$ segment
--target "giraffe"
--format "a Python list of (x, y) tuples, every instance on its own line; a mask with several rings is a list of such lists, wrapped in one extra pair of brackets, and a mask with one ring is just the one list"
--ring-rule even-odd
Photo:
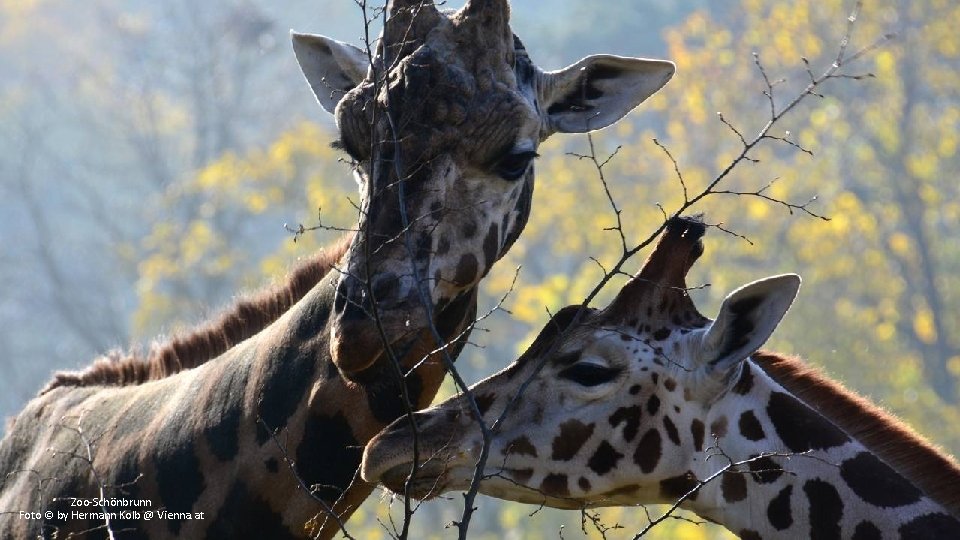
[[(517, 239), (529, 215), (534, 184), (533, 160), (539, 144), (555, 132), (586, 132), (612, 124), (664, 85), (675, 70), (670, 62), (596, 54), (554, 73), (536, 68), (509, 27), (509, 8), (505, 0), (470, 0), (459, 12), (440, 12), (430, 1), (394, 1), (371, 64), (361, 49), (321, 36), (293, 33), (293, 50), (319, 104), (335, 116), (341, 137), (337, 144), (354, 164), (361, 191), (357, 232), (305, 265), (281, 288), (238, 304), (222, 318), (155, 349), (145, 358), (116, 354), (78, 373), (61, 373), (12, 421), (0, 446), (0, 537), (60, 535), (171, 537), (331, 538), (372, 489), (357, 477), (363, 444), (398, 416), (430, 404), (445, 373), (439, 347), (455, 359), (475, 318), (478, 282)], [(72, 502), (92, 498), (146, 501), (169, 518), (149, 521), (118, 515), (107, 520), (114, 507), (81, 508), (83, 517), (59, 518)], [(54, 518), (21, 518), (17, 512), (54, 511)]]
[[(794, 358), (759, 350), (788, 310), (801, 284), (796, 274), (774, 276), (744, 285), (725, 298), (715, 321), (701, 315), (686, 292), (685, 274), (702, 251), (703, 224), (695, 220), (671, 220), (657, 247), (641, 270), (603, 311), (572, 306), (559, 311), (522, 356), (509, 367), (470, 388), (492, 434), (480, 492), (499, 498), (568, 509), (675, 502), (749, 540), (777, 538), (854, 539), (960, 539), (960, 467), (887, 413)], [(449, 490), (464, 490), (470, 485), (482, 443), (480, 429), (465, 408), (462, 395), (414, 415), (423, 462), (409, 486), (417, 498), (430, 498)], [(411, 467), (409, 419), (401, 418), (371, 440), (364, 452), (363, 478), (401, 492)], [(516, 398), (522, 383), (531, 384)]]

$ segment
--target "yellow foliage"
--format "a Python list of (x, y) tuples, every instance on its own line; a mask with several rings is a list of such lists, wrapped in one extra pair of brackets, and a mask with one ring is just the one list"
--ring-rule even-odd
[(886, 49), (877, 52), (874, 62), (875, 64), (876, 74), (879, 78), (888, 79), (895, 78), (896, 60), (893, 51)]
[(904, 258), (908, 258), (914, 255), (910, 238), (904, 233), (897, 231), (891, 235), (888, 241), (890, 247), (893, 252), (899, 256)]
[(935, 342), (937, 338), (937, 334), (932, 313), (927, 307), (923, 307), (916, 310), (913, 321), (913, 328), (916, 335), (923, 343), (931, 344)]
[(937, 147), (937, 152), (941, 158), (948, 158), (955, 155), (957, 146), (957, 137), (955, 133), (951, 132), (947, 132), (939, 141)]
[(747, 204), (747, 215), (752, 219), (759, 220), (767, 217), (770, 213), (770, 209), (769, 205), (766, 201), (759, 199), (751, 199)]
[(515, 318), (524, 322), (532, 322), (542, 320), (544, 315), (547, 311), (554, 313), (564, 306), (568, 291), (569, 279), (566, 275), (554, 274), (538, 285), (529, 285), (515, 291), (513, 302), (511, 310)]
[[(336, 233), (302, 235), (295, 244), (289, 234), (276, 252), (258, 261), (243, 252), (249, 248), (237, 234), (235, 223), (251, 222), (257, 219), (268, 219), (270, 235), (280, 233), (279, 225), (300, 214), (308, 225), (316, 217), (316, 209), (322, 207), (324, 223), (348, 225), (355, 219), (355, 213), (344, 203), (347, 193), (330, 179), (333, 173), (345, 178), (347, 169), (337, 162), (337, 157), (324, 141), (329, 139), (315, 123), (300, 123), (263, 149), (254, 149), (244, 155), (228, 151), (200, 169), (195, 176), (172, 188), (163, 203), (173, 208), (182, 207), (190, 198), (200, 198), (199, 211), (186, 222), (157, 221), (141, 246), (147, 254), (140, 266), (138, 293), (140, 300), (134, 326), (137, 333), (149, 334), (162, 328), (161, 321), (185, 318), (207, 306), (202, 298), (177, 298), (176, 290), (191, 290), (191, 281), (203, 290), (205, 283), (233, 279), (237, 286), (255, 286), (267, 278), (282, 276), (292, 261), (317, 249)], [(346, 180), (338, 185), (353, 188), (351, 180)], [(277, 207), (285, 208), (280, 215), (275, 214)], [(292, 205), (297, 209), (292, 212), (284, 206)], [(180, 283), (179, 287), (170, 287), (170, 283)], [(322, 180), (317, 176), (326, 173)]]
[(194, 264), (201, 260), (209, 249), (214, 240), (214, 234), (208, 223), (201, 221), (195, 221), (190, 224), (185, 236), (182, 239), (181, 250), (183, 263), (190, 265)]
[(877, 325), (875, 329), (876, 338), (881, 341), (889, 341), (894, 337), (896, 333), (896, 329), (895, 325), (889, 322), (884, 322)]
[(932, 153), (926, 152), (920, 155), (912, 155), (907, 158), (906, 162), (908, 171), (914, 176), (922, 180), (932, 180), (937, 174), (937, 166), (938, 164), (936, 156)]
[(947, 367), (949, 372), (955, 376), (960, 377), (960, 356), (954, 356), (949, 359), (947, 363)]

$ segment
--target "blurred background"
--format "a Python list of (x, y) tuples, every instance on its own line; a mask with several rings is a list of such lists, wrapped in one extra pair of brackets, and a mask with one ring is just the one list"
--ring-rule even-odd
[[(296, 65), (287, 34), (293, 28), (360, 44), (362, 15), (352, 0), (89, 0), (0, 0), (0, 371), (0, 417), (14, 415), (58, 369), (78, 369), (112, 348), (137, 346), (205, 319), (237, 295), (283, 277), (289, 264), (332, 240), (336, 233), (310, 232), (296, 242), (283, 225), (354, 224), (357, 187), (330, 142), (337, 138), (332, 120), (315, 102)], [(771, 132), (795, 140), (814, 156), (773, 140), (765, 143), (720, 188), (754, 193), (773, 182), (762, 194), (806, 207), (827, 221), (756, 196), (711, 195), (694, 209), (742, 237), (712, 229), (688, 283), (710, 285), (694, 294), (705, 315), (713, 315), (722, 296), (746, 281), (781, 272), (798, 272), (805, 278), (801, 297), (767, 347), (799, 355), (901, 417), (952, 455), (960, 453), (960, 181), (960, 153), (960, 4), (950, 0), (868, 1), (855, 27), (849, 53), (892, 31), (898, 36), (848, 69), (848, 73), (873, 73), (873, 79), (829, 81)], [(655, 137), (674, 154), (690, 193), (700, 190), (740, 151), (740, 141), (717, 117), (717, 111), (749, 137), (771, 117), (754, 51), (774, 80), (778, 105), (791, 100), (809, 80), (802, 56), (817, 74), (834, 62), (852, 4), (833, 0), (784, 2), (768, 0), (585, 2), (566, 0), (514, 1), (512, 26), (542, 69), (557, 69), (593, 52), (670, 58), (679, 72), (661, 93), (594, 139), (601, 155), (620, 149), (604, 171), (621, 208), (628, 240), (640, 242), (663, 220), (658, 204), (671, 212), (684, 200), (680, 182)], [(592, 257), (609, 266), (620, 254), (613, 216), (594, 168), (566, 153), (587, 151), (586, 136), (557, 136), (540, 150), (533, 217), (520, 240), (484, 283), (481, 313), (507, 291), (518, 264), (523, 268), (503, 311), (486, 320), (457, 364), (469, 382), (507, 366), (558, 307), (580, 301), (602, 275)], [(561, 512), (480, 498), (472, 538), (598, 538), (603, 535), (576, 512)], [(448, 500), (424, 504), (415, 516), (413, 538), (454, 538), (457, 531), (439, 526), (460, 517), (462, 499), (454, 493)], [(389, 500), (376, 493), (348, 525), (357, 538), (387, 537), (379, 521), (389, 520)], [(647, 522), (642, 508), (601, 510), (608, 538), (631, 537)], [(695, 539), (731, 537), (717, 527), (669, 520), (648, 537)], [(609, 298), (621, 282), (609, 286), (598, 304)]]

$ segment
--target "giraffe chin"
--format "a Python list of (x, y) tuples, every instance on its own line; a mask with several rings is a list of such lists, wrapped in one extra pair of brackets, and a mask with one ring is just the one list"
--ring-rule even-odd
[[(436, 461), (429, 461), (420, 466), (416, 475), (407, 483), (412, 463), (405, 463), (396, 465), (383, 472), (376, 481), (382, 484), (392, 492), (402, 496), (406, 494), (415, 499), (422, 500), (429, 500), (451, 491), (466, 491), (470, 489), (475, 471), (475, 463), (453, 465), (440, 463)], [(527, 486), (517, 480), (525, 474), (524, 470), (498, 469), (492, 471), (485, 469), (479, 492), (485, 495), (526, 504), (540, 505), (560, 509), (580, 509), (591, 506), (595, 506), (575, 498), (552, 496), (534, 487)]]
[(349, 374), (359, 372), (369, 367), (378, 358), (385, 348), (374, 324), (360, 324), (350, 323), (334, 329), (331, 338), (330, 352), (333, 363), (342, 371)]
[(396, 351), (402, 350), (414, 335), (409, 328), (419, 328), (409, 313), (395, 316), (391, 313), (383, 313), (379, 325), (371, 319), (361, 319), (349, 321), (335, 320), (331, 327), (330, 342), (331, 361), (345, 374), (354, 375), (371, 367), (385, 353), (387, 343)]
[[(398, 465), (383, 473), (379, 481), (391, 491), (402, 496), (406, 492), (410, 497), (420, 500), (429, 500), (451, 491), (469, 491), (475, 470), (473, 465), (446, 467), (422, 467), (418, 474), (405, 486), (411, 467), (410, 463)], [(538, 489), (523, 485), (512, 478), (518, 475), (508, 469), (492, 473), (485, 471), (485, 478), (481, 483), (479, 492), (488, 496), (517, 502), (567, 510), (576, 510), (591, 506), (595, 506), (574, 498), (551, 496)]]
[(383, 472), (377, 481), (381, 483), (391, 491), (400, 495), (406, 494), (418, 500), (430, 500), (447, 491), (469, 488), (469, 480), (465, 483), (456, 480), (472, 477), (472, 472), (466, 467), (460, 466), (448, 467), (436, 461), (429, 461), (420, 465), (416, 475), (407, 482), (412, 467), (412, 463), (405, 463), (394, 466)]

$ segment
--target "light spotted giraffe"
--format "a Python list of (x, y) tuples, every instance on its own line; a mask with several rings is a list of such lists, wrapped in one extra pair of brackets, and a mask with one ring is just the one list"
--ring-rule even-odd
[[(595, 55), (555, 73), (535, 68), (509, 26), (506, 0), (471, 0), (458, 12), (441, 13), (430, 2), (394, 1), (371, 68), (361, 50), (321, 36), (293, 34), (296, 56), (320, 104), (336, 115), (342, 146), (354, 161), (361, 186), (361, 215), (357, 234), (296, 273), (285, 287), (238, 306), (221, 320), (154, 350), (146, 359), (131, 357), (99, 361), (82, 373), (62, 373), (14, 419), (0, 448), (0, 538), (21, 538), (70, 533), (105, 537), (108, 525), (101, 517), (22, 519), (18, 511), (70, 510), (71, 499), (98, 496), (151, 502), (151, 510), (173, 511), (175, 518), (149, 521), (113, 517), (108, 527), (120, 537), (253, 538), (332, 537), (340, 526), (323, 509), (331, 506), (342, 522), (373, 489), (356, 478), (364, 442), (411, 406), (422, 409), (432, 400), (446, 371), (437, 354), (429, 354), (442, 342), (454, 342), (447, 352), (456, 358), (476, 313), (476, 285), (519, 236), (529, 214), (534, 181), (532, 162), (539, 143), (555, 132), (582, 132), (612, 124), (668, 81), (674, 70), (669, 62)], [(399, 359), (402, 378), (389, 352)]]
[[(605, 310), (586, 309), (572, 325), (578, 306), (562, 309), (515, 364), (470, 388), (494, 433), (480, 491), (498, 498), (570, 509), (683, 501), (681, 505), (749, 540), (779, 538), (879, 540), (960, 539), (960, 470), (951, 458), (939, 452), (899, 421), (794, 358), (757, 351), (779, 323), (798, 291), (800, 279), (792, 274), (766, 278), (741, 287), (726, 298), (715, 321), (702, 317), (685, 290), (685, 273), (702, 251), (703, 224), (675, 219), (642, 270)], [(416, 415), (420, 456), (429, 456), (410, 487), (421, 499), (469, 487), (481, 446), (481, 433), (459, 396)], [(409, 422), (402, 418), (377, 435), (364, 451), (363, 477), (399, 492), (411, 467)], [(516, 399), (521, 384), (532, 378), (530, 386)]]

